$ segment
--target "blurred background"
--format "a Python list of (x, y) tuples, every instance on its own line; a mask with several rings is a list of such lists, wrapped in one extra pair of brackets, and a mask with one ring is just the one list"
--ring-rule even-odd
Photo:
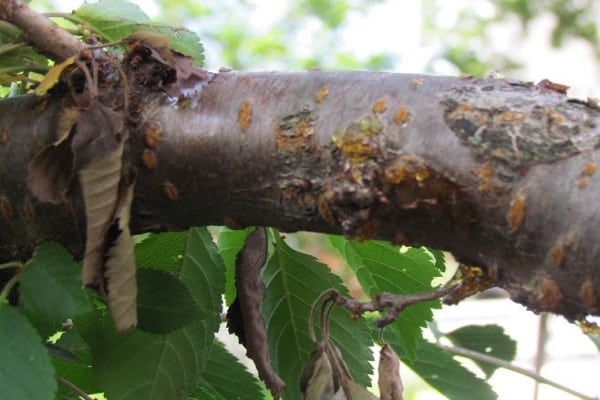
[[(309, 68), (374, 70), (449, 75), (470, 74), (480, 77), (492, 74), (535, 82), (545, 79), (571, 86), (568, 95), (582, 99), (600, 97), (600, 2), (596, 0), (386, 0), (134, 0), (144, 12), (157, 21), (186, 27), (200, 34), (205, 48), (207, 68), (214, 71), (223, 66), (241, 70), (304, 70)], [(518, 342), (517, 365), (540, 372), (543, 376), (591, 396), (600, 396), (600, 343), (595, 343), (562, 318), (535, 315), (509, 300), (500, 292), (494, 291), (451, 307), (445, 307), (436, 313), (435, 329), (445, 332), (469, 324), (499, 324)], [(501, 399), (572, 399), (576, 398), (509, 371), (499, 370), (491, 377), (491, 382)], [(314, 255), (344, 277), (351, 288), (354, 282), (326, 238), (315, 234), (290, 235), (291, 242), (303, 251)], [(407, 399), (431, 400), (445, 398), (403, 368)], [(33, 0), (30, 6), (39, 11), (69, 12), (82, 2), (71, 0)]]

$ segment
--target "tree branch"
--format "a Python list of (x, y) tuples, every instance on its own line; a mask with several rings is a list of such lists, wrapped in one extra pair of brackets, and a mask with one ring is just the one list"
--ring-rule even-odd
[[(287, 231), (303, 230), (339, 233), (363, 239), (378, 238), (415, 246), (423, 245), (448, 250), (474, 271), (475, 291), (491, 284), (507, 289), (513, 299), (536, 311), (550, 311), (573, 319), (600, 312), (600, 247), (595, 243), (600, 234), (600, 179), (595, 171), (600, 139), (600, 112), (595, 106), (569, 99), (566, 95), (524, 83), (501, 80), (357, 72), (255, 73), (222, 72), (195, 88), (196, 95), (183, 99), (176, 105), (159, 88), (145, 87), (147, 68), (124, 67), (135, 95), (127, 157), (138, 172), (131, 224), (134, 232), (182, 229), (196, 225), (274, 226)], [(6, 143), (0, 147), (0, 165), (11, 165), (11, 174), (3, 174), (2, 194), (9, 228), (0, 231), (1, 262), (26, 258), (39, 242), (53, 237), (81, 255), (83, 224), (81, 202), (73, 192), (71, 207), (39, 204), (25, 187), (31, 156), (54, 141), (56, 119), (64, 100), (59, 96), (51, 100), (30, 97), (0, 101), (0, 131), (7, 134)], [(121, 94), (106, 93), (105, 98), (122, 98)]]
[(47, 18), (33, 11), (19, 0), (0, 0), (0, 19), (10, 22), (24, 31), (23, 39), (37, 49), (43, 54), (56, 61), (61, 61), (77, 53), (85, 47), (78, 39), (62, 28), (57, 25)]

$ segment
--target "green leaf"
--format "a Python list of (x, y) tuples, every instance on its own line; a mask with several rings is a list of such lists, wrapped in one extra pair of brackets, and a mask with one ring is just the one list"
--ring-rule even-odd
[[(516, 354), (517, 345), (516, 341), (506, 334), (503, 328), (497, 325), (490, 325), (480, 326), (470, 325), (455, 330), (445, 335), (454, 345), (507, 361), (512, 361)], [(488, 379), (499, 366), (478, 360), (474, 359), (473, 360), (485, 374)]]
[(167, 232), (155, 234), (151, 234), (141, 242), (135, 246), (135, 259), (137, 267), (169, 271), (177, 271), (182, 265), (183, 255), (188, 237), (188, 231), (183, 231), (179, 232)]
[(82, 335), (93, 348), (94, 369), (109, 400), (167, 400), (185, 399), (195, 388), (210, 352), (210, 348), (220, 321), (218, 316), (221, 311), (221, 297), (224, 285), (224, 265), (210, 235), (205, 228), (191, 228), (189, 232), (181, 272), (181, 277), (197, 304), (203, 311), (203, 318), (196, 321), (168, 334), (154, 334), (138, 331), (123, 335), (116, 334), (109, 317), (100, 327), (93, 329), (93, 320), (80, 319), (75, 322), (82, 330)]
[(94, 361), (93, 367), (100, 381), (107, 398), (111, 400), (173, 400), (184, 399), (194, 389), (207, 358), (214, 333), (214, 325), (205, 320), (188, 325), (181, 329), (165, 335), (154, 334), (138, 331), (127, 334), (118, 334), (114, 331), (112, 319), (107, 317), (103, 327), (104, 335), (93, 349)]
[(73, 13), (74, 23), (82, 23), (92, 30), (101, 35), (104, 40), (111, 42), (120, 40), (127, 36), (137, 28), (141, 24), (151, 24), (150, 18), (135, 4), (119, 0), (103, 0), (96, 3), (85, 3)]
[(209, 317), (212, 316), (218, 326), (219, 321), (219, 314), (222, 310), (222, 301), (221, 297), (224, 289), (225, 269), (223, 261), (211, 236), (207, 229), (203, 227), (197, 227), (189, 229), (189, 235), (182, 270), (182, 279), (189, 289), (198, 304), (202, 307)]
[(226, 305), (229, 306), (234, 301), (236, 296), (235, 279), (235, 263), (237, 255), (243, 246), (245, 240), (249, 233), (249, 229), (233, 230), (226, 227), (222, 227), (219, 232), (217, 243), (219, 250), (224, 262), (226, 270), (226, 278), (225, 297)]
[[(396, 247), (384, 242), (373, 241), (363, 242), (347, 240), (342, 237), (332, 235), (329, 240), (345, 258), (351, 268), (355, 273), (365, 292), (372, 295), (377, 293), (388, 292), (396, 294), (410, 294), (432, 290), (430, 283), (434, 277), (439, 276), (439, 272), (434, 266), (435, 260), (426, 248), (411, 248), (403, 253)], [(432, 309), (441, 307), (438, 300), (410, 306), (401, 313), (397, 321), (390, 325), (385, 329), (395, 331), (405, 353), (411, 360), (416, 357), (417, 346), (422, 336), (421, 328), (425, 327), (427, 322), (432, 320)]]
[[(313, 349), (313, 344), (309, 336), (308, 320), (312, 304), (319, 295), (326, 290), (335, 288), (346, 296), (348, 292), (337, 275), (331, 274), (327, 266), (319, 262), (314, 257), (292, 250), (280, 237), (276, 237), (275, 250), (264, 269), (263, 278), (268, 291), (262, 307), (262, 311), (268, 331), (271, 358), (274, 368), (287, 385), (284, 397), (288, 399), (300, 399), (299, 377), (305, 363)], [(370, 383), (369, 374), (371, 370), (370, 361), (373, 357), (369, 347), (372, 345), (364, 320), (353, 321), (347, 311), (334, 306), (330, 321), (331, 337), (341, 350), (344, 359), (356, 381), (366, 386)]]
[(225, 400), (233, 399), (242, 400), (256, 400), (262, 398), (262, 390), (256, 377), (249, 372), (244, 365), (241, 364), (237, 358), (226, 350), (222, 343), (218, 342), (214, 342), (211, 351), (210, 356), (202, 373), (200, 382), (198, 388), (190, 397), (201, 399), (205, 398), (203, 394), (210, 393), (214, 399)]
[(427, 250), (432, 254), (435, 260), (434, 267), (440, 271), (441, 272), (445, 272), (446, 268), (446, 261), (445, 256), (443, 251), (435, 249), (429, 248)]
[(49, 400), (53, 398), (57, 388), (53, 367), (45, 347), (42, 343), (42, 339), (24, 315), (17, 309), (5, 303), (0, 303), (0, 363), (0, 377), (2, 398), (7, 399), (32, 400)]
[[(87, 393), (97, 393), (103, 391), (100, 387), (96, 376), (91, 366), (87, 364), (77, 363), (65, 361), (53, 358), (52, 361), (56, 374), (72, 383)], [(61, 400), (66, 399), (80, 400), (80, 397), (73, 393), (71, 389), (63, 385), (58, 385), (57, 399)]]
[[(490, 400), (497, 399), (497, 395), (488, 383), (477, 376), (453, 358), (451, 354), (424, 340), (419, 340), (417, 348), (417, 354), (415, 358), (409, 358), (403, 350), (401, 342), (396, 333), (386, 329), (384, 335), (386, 342), (390, 344), (398, 354), (402, 361), (406, 364), (416, 373), (433, 387), (450, 400), (462, 400), (467, 399)], [(380, 333), (374, 331), (374, 336)]]
[(105, 42), (113, 42), (121, 40), (136, 31), (147, 31), (166, 35), (170, 38), (169, 47), (173, 50), (191, 57), (195, 66), (202, 66), (204, 61), (204, 49), (197, 34), (185, 28), (154, 24), (146, 14), (137, 5), (119, 0), (103, 0), (94, 4), (85, 3), (78, 9), (68, 19), (77, 24), (81, 24), (100, 35)]
[(200, 308), (191, 295), (186, 285), (177, 277), (171, 274), (160, 271), (148, 269), (140, 269), (137, 274), (138, 292), (137, 304), (138, 310), (138, 328), (145, 331), (155, 333), (167, 333), (195, 320), (205, 317), (204, 311)]
[(87, 296), (80, 282), (81, 269), (64, 248), (54, 243), (43, 243), (38, 249), (35, 255), (27, 264), (21, 276), (20, 283), (20, 298), (25, 309), (39, 332), (46, 337), (56, 332), (67, 319), (91, 311), (91, 307)]

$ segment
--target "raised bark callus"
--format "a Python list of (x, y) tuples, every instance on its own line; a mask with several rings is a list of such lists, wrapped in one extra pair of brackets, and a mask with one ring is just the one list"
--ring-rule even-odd
[[(600, 112), (594, 105), (569, 100), (564, 94), (547, 87), (495, 79), (453, 78), (381, 73), (312, 71), (303, 73), (219, 73), (192, 97), (175, 102), (160, 93), (137, 93), (136, 122), (129, 139), (128, 157), (138, 169), (132, 219), (133, 231), (177, 229), (206, 224), (269, 225), (283, 229), (342, 233), (358, 238), (379, 238), (411, 245), (423, 245), (450, 250), (465, 264), (482, 266), (495, 284), (508, 290), (513, 298), (536, 311), (552, 311), (570, 318), (599, 313), (600, 273), (598, 264), (600, 229), (597, 201), (600, 187), (595, 165), (600, 134)], [(27, 165), (35, 152), (53, 142), (53, 126), (60, 101), (51, 100), (41, 112), (42, 99), (23, 98), (0, 103), (1, 162), (0, 188), (3, 224), (0, 245), (3, 259), (27, 257), (34, 245), (42, 240), (57, 239), (79, 253), (84, 240), (74, 221), (81, 209), (76, 201), (72, 207), (41, 205), (26, 190)]]

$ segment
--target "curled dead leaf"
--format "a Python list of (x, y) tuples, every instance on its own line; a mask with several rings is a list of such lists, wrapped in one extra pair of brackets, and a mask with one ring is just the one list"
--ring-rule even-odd
[(169, 66), (174, 67), (175, 65), (175, 61), (173, 53), (170, 48), (170, 40), (169, 36), (155, 32), (145, 31), (135, 31), (123, 40), (130, 42), (134, 42), (139, 41), (145, 45), (153, 51), (152, 56), (158, 61)]
[(380, 392), (380, 400), (403, 400), (403, 386), (400, 375), (400, 363), (397, 355), (389, 344), (385, 344), (380, 351), (380, 358), (378, 368), (378, 384)]
[(332, 367), (324, 347), (318, 344), (306, 363), (300, 378), (300, 387), (303, 400), (323, 400), (332, 399), (336, 391), (334, 384)]
[(246, 239), (243, 247), (238, 254), (235, 265), (236, 269), (235, 275), (237, 294), (237, 298), (228, 312), (228, 325), (230, 332), (235, 333), (246, 348), (248, 357), (252, 359), (260, 376), (276, 399), (280, 398), (285, 388), (285, 384), (272, 368), (270, 358), (266, 327), (265, 322), (260, 312), (260, 307), (267, 291), (261, 278), (261, 270), (266, 261), (268, 250), (267, 246), (268, 240), (265, 227), (257, 227)]
[(66, 202), (66, 194), (73, 176), (73, 153), (71, 147), (72, 130), (74, 125), (78, 122), (81, 114), (81, 109), (74, 107), (70, 107), (65, 109), (59, 114), (55, 135), (56, 141), (45, 148), (33, 158), (29, 166), (27, 180), (28, 187), (32, 194), (40, 201), (55, 204)]

